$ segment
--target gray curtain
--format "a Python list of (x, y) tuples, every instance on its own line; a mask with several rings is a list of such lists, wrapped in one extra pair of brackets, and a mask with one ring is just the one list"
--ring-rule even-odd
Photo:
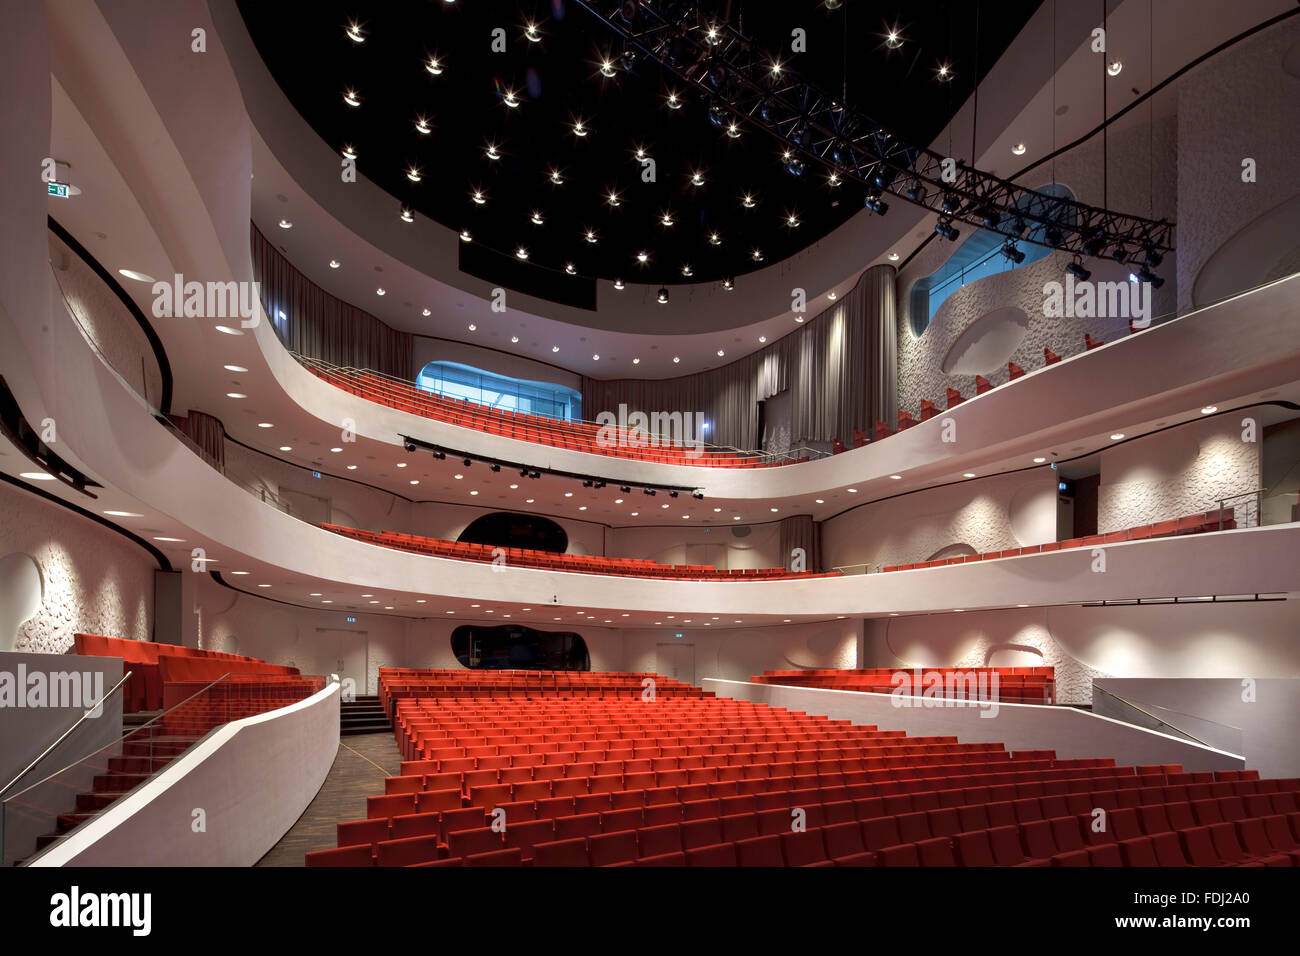
[(892, 266), (880, 265), (866, 271), (859, 286), (864, 290), (869, 342), (869, 413), (866, 417), (869, 423), (880, 420), (895, 428), (897, 411), (897, 329), (896, 320), (897, 298), (897, 270)]
[(809, 515), (796, 515), (780, 519), (780, 552), (783, 566), (790, 570), (792, 559), (792, 551), (797, 548), (803, 548), (807, 561), (806, 570), (814, 573), (822, 571), (821, 556), (821, 526)]
[(376, 317), (325, 292), (290, 264), (255, 226), (251, 226), (250, 248), (255, 281), (259, 282), (263, 308), (286, 348), (305, 356), (340, 366), (366, 369), (409, 380), (414, 379), (413, 336), (393, 329)]
[[(630, 411), (704, 413), (710, 442), (750, 450), (759, 449), (758, 403), (788, 388), (791, 393), (791, 437), (795, 442), (840, 439), (851, 446), (854, 428), (870, 433), (870, 396), (872, 389), (872, 323), (884, 324), (882, 299), (887, 305), (890, 325), (893, 321), (893, 267), (886, 267), (890, 276), (887, 284), (876, 268), (868, 271), (851, 292), (777, 342), (721, 368), (667, 380), (599, 380), (582, 377), (583, 416), (591, 421), (601, 411), (617, 412), (619, 404), (626, 404)], [(886, 300), (881, 290), (887, 285), (890, 291)]]

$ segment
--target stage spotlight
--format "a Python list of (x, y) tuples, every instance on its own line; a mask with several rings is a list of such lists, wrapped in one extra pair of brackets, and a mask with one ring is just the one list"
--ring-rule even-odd
[(868, 194), (864, 200), (864, 206), (871, 211), (883, 216), (887, 212), (889, 207), (887, 203), (882, 200), (878, 194)]
[(961, 204), (961, 199), (955, 193), (947, 192), (942, 201), (942, 207), (944, 212), (953, 212), (960, 208)]
[(606, 482), (603, 480), (599, 480), (595, 482), (595, 489), (601, 489), (606, 487)]
[(497, 464), (490, 465), (490, 470), (494, 473), (499, 473), (501, 470), (501, 465)]
[(669, 494), (670, 498), (674, 499), (678, 498), (679, 494), (677, 491), (670, 491)]
[(409, 452), (413, 452), (416, 450), (416, 446), (413, 442), (408, 439), (403, 442), (405, 451)]
[(525, 467), (520, 470), (520, 477), (529, 477), (529, 468)]
[(539, 471), (535, 470), (530, 472), (529, 477), (533, 479), (539, 479), (541, 476)]
[(649, 496), (654, 496), (657, 494), (656, 490), (649, 488), (644, 489), (644, 493)]
[(1091, 275), (1090, 271), (1084, 267), (1080, 261), (1077, 260), (1066, 266), (1066, 271), (1080, 281), (1088, 281)]
[(1008, 241), (1002, 248), (1002, 254), (1011, 262), (1018, 265), (1024, 261), (1025, 257), (1025, 253), (1017, 248), (1016, 244), (1012, 241)]
[(472, 463), (472, 459), (466, 457), (462, 459), (464, 467), (470, 467)]
[(1145, 265), (1136, 273), (1140, 281), (1150, 283), (1154, 289), (1159, 289), (1163, 284), (1164, 280), (1154, 274)]
[(704, 496), (703, 492), (700, 490), (696, 490), (692, 492), (692, 497), (697, 500), (703, 500)]
[(623, 493), (630, 493), (632, 487), (625, 485), (621, 485), (619, 490)]
[(960, 231), (952, 225), (951, 221), (942, 220), (935, 225), (935, 233), (951, 241), (955, 241), (960, 236)]
[(583, 481), (583, 487), (588, 488), (593, 487), (594, 483), (592, 480), (588, 479)]

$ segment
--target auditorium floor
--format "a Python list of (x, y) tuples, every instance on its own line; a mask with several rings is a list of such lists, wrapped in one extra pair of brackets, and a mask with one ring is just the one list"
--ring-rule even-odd
[(389, 732), (353, 735), (341, 738), (337, 756), (321, 789), (292, 828), (256, 865), (261, 866), (303, 866), (305, 852), (322, 849), (333, 849), (336, 845), (336, 826), (338, 822), (365, 818), (365, 797), (384, 793), (384, 777), (400, 773), (400, 756), (393, 733)]

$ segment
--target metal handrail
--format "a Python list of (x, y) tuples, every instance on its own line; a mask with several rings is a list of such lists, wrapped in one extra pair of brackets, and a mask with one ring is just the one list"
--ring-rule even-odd
[(3, 787), (0, 787), (0, 796), (35, 767), (65, 739), (85, 721), (92, 712), (101, 708), (111, 695), (117, 691), (132, 675), (133, 671), (128, 671), (92, 707), (83, 712), (79, 718), (39, 755)]
[(1213, 745), (1186, 731), (1172, 723), (1151, 713), (1135, 703), (1094, 683), (1093, 688), (1121, 702), (1147, 716), (1161, 724), (1176, 731), (1181, 735), (1199, 744), (1216, 749)]
[[(305, 367), (318, 370), (328, 376), (342, 377), (357, 374), (364, 374), (411, 392), (437, 395), (443, 401), (463, 402), (482, 408), (487, 413), (515, 419), (536, 420), (540, 426), (553, 422), (562, 425), (579, 425), (598, 429), (604, 427), (599, 423), (581, 419), (554, 419), (526, 412), (503, 411), (484, 404), (458, 399), (447, 398), (438, 393), (431, 392), (396, 376), (374, 370), (348, 366), (339, 366), (290, 350), (290, 354)], [(788, 453), (776, 453), (760, 450), (741, 449), (735, 446), (700, 442), (705, 451), (726, 452), (762, 460), (798, 460)], [(811, 456), (824, 457), (824, 453), (801, 446), (800, 450), (807, 450)], [(660, 441), (658, 433), (647, 433), (647, 440)]]

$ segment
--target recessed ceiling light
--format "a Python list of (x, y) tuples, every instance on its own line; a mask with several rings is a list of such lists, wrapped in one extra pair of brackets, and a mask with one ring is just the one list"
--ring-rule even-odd
[(680, 357), (674, 355), (673, 360), (672, 360), (674, 364), (680, 363)]
[(770, 511), (774, 513), (776, 513), (780, 510), (776, 507), (772, 507), (771, 506)]
[(331, 604), (334, 602), (330, 599), (326, 599), (321, 601), (322, 604)]
[(896, 261), (900, 258), (899, 254), (895, 252), (890, 252), (887, 258), (891, 261)]
[(45, 472), (24, 472), (19, 475), (25, 479), (36, 481), (48, 481), (55, 480), (55, 476), (49, 474)]
[(1040, 464), (1046, 461), (1046, 457), (1035, 457), (1032, 461), (1036, 464)]
[(857, 493), (858, 489), (854, 488), (855, 487), (851, 487), (846, 489), (848, 493)]
[(527, 260), (529, 255), (528, 251), (524, 246), (519, 246), (515, 252), (516, 257), (521, 260)]
[(1027, 149), (1024, 143), (1018, 143), (1013, 146), (1011, 150), (1014, 155), (1023, 155)]
[(216, 331), (230, 335), (241, 336), (245, 333), (241, 330), (222, 325), (218, 325), (214, 327)]
[(247, 397), (245, 393), (229, 392), (231, 393), (226, 393), (228, 398), (237, 399), (242, 399)]
[(480, 190), (476, 190), (472, 192), (472, 199), (474, 203), (481, 205), (486, 202), (485, 194)]
[(640, 361), (639, 357), (635, 357), (632, 361), (634, 365), (639, 365)]
[(597, 354), (593, 354), (592, 356), (592, 360), (595, 361), (599, 361), (601, 355)]
[(669, 108), (675, 110), (680, 109), (682, 104), (679, 95), (674, 92), (670, 92), (666, 98), (666, 103)]
[(573, 133), (580, 138), (587, 136), (588, 130), (583, 121), (578, 120), (573, 123), (572, 129)]
[(1122, 439), (1125, 437), (1123, 433), (1115, 433), (1110, 436), (1110, 440), (1117, 441)]
[(1122, 62), (1118, 60), (1113, 60), (1107, 67), (1107, 74), (1113, 77), (1119, 75), (1123, 67)]
[(134, 518), (143, 517), (143, 515), (138, 513), (116, 510), (107, 510), (102, 513), (107, 516), (122, 517), (129, 517)]
[(725, 351), (721, 349), (719, 349), (716, 354), (720, 357), (724, 357), (725, 355)]
[(416, 599), (415, 603), (421, 603), (419, 604), (427, 603), (426, 599)]
[(271, 588), (272, 586), (271, 584), (265, 583), (259, 583), (257, 586), (260, 588)]
[(531, 504), (535, 502), (535, 499), (531, 498), (527, 498), (525, 502)]
[(331, 447), (330, 450), (333, 453), (340, 453), (344, 450), (340, 447)]
[(244, 373), (248, 371), (248, 369), (244, 367), (235, 365), (225, 365), (224, 368), (229, 371), (241, 373)]
[(480, 493), (479, 492), (478, 490), (472, 490), (468, 493), (472, 496), (476, 496)]
[(350, 464), (346, 466), (347, 470), (355, 470), (359, 467), (355, 464)]
[(431, 75), (441, 75), (443, 71), (442, 65), (437, 57), (432, 57), (425, 63), (425, 68)]
[(580, 511), (584, 511), (588, 510), (587, 506), (583, 505), (584, 506), (579, 506), (578, 510)]
[(570, 275), (576, 274), (576, 267), (574, 263), (568, 261), (564, 268), (566, 273)]
[(402, 221), (409, 223), (413, 222), (413, 215), (411, 211), (405, 207), (402, 207), (400, 214)]
[(635, 517), (639, 515), (639, 514), (640, 513), (635, 511), (630, 513), (631, 516)]
[(837, 299), (837, 294), (833, 291), (828, 293), (827, 299), (834, 301)]
[(556, 353), (559, 351), (559, 347), (557, 346), (552, 346), (551, 352)]
[(824, 499), (815, 499), (815, 503), (818, 504), (823, 504), (825, 503)]
[(971, 473), (967, 472), (969, 473), (963, 473), (963, 477), (966, 478), (972, 478), (976, 477), (976, 473)]
[(477, 327), (475, 323), (470, 323), (467, 327), (468, 331), (473, 332), (477, 330)]
[(346, 104), (353, 107), (359, 106), (361, 101), (359, 94), (354, 90), (349, 89), (344, 92), (343, 99)]
[(329, 262), (329, 267), (332, 269), (336, 269), (340, 267), (341, 264), (338, 260), (332, 259)]
[(517, 483), (513, 483), (509, 485), (509, 489), (515, 490), (519, 487)]
[(888, 477), (893, 480), (901, 480), (902, 476), (898, 474), (892, 474)]
[(150, 276), (141, 272), (129, 269), (118, 269), (119, 275), (138, 281), (153, 283), (155, 280)]
[(283, 229), (288, 229), (292, 228), (293, 223), (287, 220), (282, 218), (279, 222), (279, 227)]
[(270, 428), (274, 427), (273, 423), (263, 422), (257, 424), (259, 428)]
[(1201, 408), (1201, 414), (1212, 414), (1218, 411), (1217, 406), (1212, 405), (1208, 405)]
[(152, 539), (161, 542), (180, 543), (186, 539), (162, 536), (157, 536)]
[(768, 338), (764, 335), (760, 335), (758, 338), (759, 343), (761, 344), (766, 342)]
[(518, 336), (512, 336), (511, 339), (512, 344), (517, 344), (519, 340)]
[(413, 485), (417, 485), (420, 483), (418, 479), (413, 479), (411, 480), (410, 480), (409, 484)]
[(386, 295), (386, 290), (382, 287), (376, 288), (376, 293), (378, 296), (382, 296)]
[(406, 462), (400, 462), (396, 463), (396, 468), (402, 468), (407, 467), (408, 463)]
[(406, 175), (409, 180), (414, 183), (420, 182), (422, 178), (421, 172), (418, 167), (413, 166), (408, 168)]
[(431, 128), (426, 118), (422, 116), (416, 118), (415, 126), (416, 130), (421, 134), (427, 135), (431, 132)]

